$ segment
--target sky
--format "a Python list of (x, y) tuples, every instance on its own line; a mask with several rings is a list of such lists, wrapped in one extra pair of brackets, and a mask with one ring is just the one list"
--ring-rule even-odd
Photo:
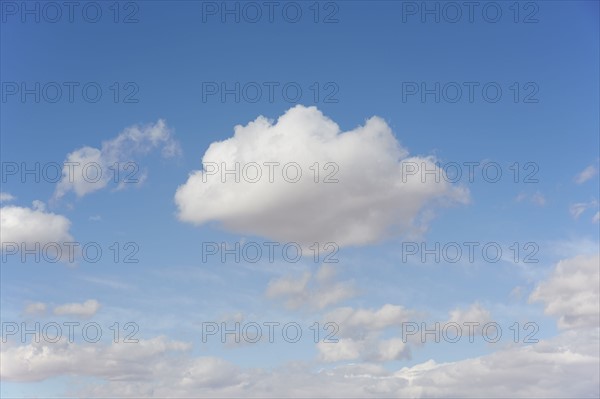
[(600, 397), (599, 131), (600, 10), (598, 1), (278, 1), (150, 1), (0, 2), (0, 241), (1, 397)]

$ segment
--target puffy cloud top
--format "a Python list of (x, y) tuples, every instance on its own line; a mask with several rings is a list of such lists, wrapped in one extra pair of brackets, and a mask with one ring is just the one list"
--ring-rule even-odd
[[(469, 196), (466, 189), (456, 187), (441, 179), (436, 182), (433, 178), (423, 181), (420, 174), (409, 174), (406, 165), (423, 165), (429, 170), (436, 169), (434, 157), (409, 157), (408, 151), (401, 146), (384, 120), (378, 117), (369, 118), (365, 124), (347, 132), (342, 132), (336, 123), (322, 114), (317, 108), (298, 105), (290, 109), (275, 122), (261, 116), (244, 126), (235, 126), (234, 136), (224, 141), (212, 143), (202, 158), (203, 170), (193, 171), (185, 184), (180, 186), (175, 195), (179, 220), (200, 225), (211, 221), (220, 222), (225, 229), (235, 232), (256, 235), (284, 242), (295, 242), (308, 246), (315, 242), (335, 242), (339, 245), (361, 245), (378, 241), (390, 234), (411, 234), (422, 228), (418, 222), (420, 212), (432, 201), (437, 200), (448, 203), (465, 202)], [(224, 169), (231, 171), (237, 167), (239, 172), (238, 182), (233, 174), (223, 174)], [(284, 172), (284, 165), (297, 164)], [(299, 168), (302, 174), (295, 183), (297, 172)], [(314, 169), (319, 169), (318, 180)]]
[(50, 242), (55, 242), (60, 243), (74, 240), (69, 232), (71, 222), (64, 216), (44, 211), (44, 207), (38, 201), (34, 201), (34, 208), (14, 206), (5, 206), (0, 208), (0, 217), (2, 228), (2, 232), (1, 243), (24, 243), (32, 245), (36, 243), (43, 245)]

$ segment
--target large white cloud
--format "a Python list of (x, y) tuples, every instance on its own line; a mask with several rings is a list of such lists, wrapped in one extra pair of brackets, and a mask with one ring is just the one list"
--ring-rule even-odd
[[(137, 164), (128, 164), (135, 161), (138, 156), (144, 155), (157, 148), (161, 148), (163, 157), (171, 157), (179, 154), (181, 150), (172, 132), (168, 127), (164, 120), (160, 119), (155, 123), (142, 126), (135, 125), (125, 129), (115, 138), (102, 142), (101, 149), (87, 146), (78, 149), (68, 154), (63, 167), (62, 176), (55, 189), (54, 198), (59, 199), (72, 190), (79, 197), (83, 196), (106, 187), (112, 181), (116, 180), (122, 188), (126, 184), (143, 179), (143, 175), (139, 173)], [(119, 171), (117, 176), (115, 164), (118, 163)]]
[[(178, 188), (175, 197), (179, 220), (196, 224), (217, 221), (230, 231), (261, 236), (283, 242), (295, 242), (308, 246), (314, 243), (336, 242), (340, 246), (372, 243), (390, 235), (415, 233), (423, 228), (419, 221), (420, 212), (434, 201), (448, 203), (468, 201), (467, 189), (455, 187), (442, 178), (437, 182), (431, 176), (423, 182), (422, 173), (410, 174), (408, 165), (418, 165), (420, 169), (436, 169), (434, 157), (409, 157), (408, 151), (401, 146), (384, 120), (378, 117), (369, 118), (364, 125), (343, 133), (336, 123), (322, 114), (317, 108), (298, 105), (290, 109), (275, 122), (262, 116), (244, 126), (235, 125), (234, 136), (224, 141), (212, 143), (202, 158), (203, 170), (192, 171), (186, 183)], [(299, 182), (291, 183), (282, 178), (283, 165), (296, 162), (303, 171)], [(329, 162), (335, 163), (340, 169), (335, 176), (339, 183), (324, 183), (323, 178), (335, 169), (324, 170), (324, 165)], [(225, 168), (233, 170), (237, 164), (241, 170), (239, 182), (231, 175), (221, 176)], [(255, 169), (248, 168), (245, 176), (242, 169), (253, 162), (260, 166), (262, 177), (255, 182)], [(320, 165), (319, 183), (315, 183), (313, 170), (308, 168), (316, 162)], [(271, 177), (266, 162), (280, 163)], [(288, 171), (287, 177), (292, 180), (296, 173)]]
[(600, 257), (596, 255), (581, 255), (576, 257), (560, 261), (555, 267), (550, 277), (538, 285), (529, 298), (533, 302), (538, 301), (544, 303), (546, 314), (558, 317), (558, 325), (563, 328), (598, 327), (600, 322)]

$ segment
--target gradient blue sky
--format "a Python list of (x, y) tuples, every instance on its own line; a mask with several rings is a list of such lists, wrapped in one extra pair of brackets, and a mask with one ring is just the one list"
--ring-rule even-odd
[[(89, 104), (76, 92), (75, 102), (39, 103), (10, 96), (1, 102), (1, 162), (63, 162), (70, 153), (83, 146), (99, 147), (129, 126), (165, 120), (182, 150), (180, 156), (164, 160), (157, 150), (135, 160), (147, 174), (145, 182), (117, 191), (114, 185), (79, 198), (71, 192), (58, 201), (51, 201), (57, 184), (12, 178), (2, 183), (1, 191), (15, 197), (1, 206), (30, 207), (34, 199), (47, 203), (47, 211), (63, 215), (71, 221), (70, 233), (79, 242), (137, 242), (139, 264), (114, 263), (108, 256), (97, 264), (23, 263), (15, 255), (1, 264), (2, 321), (38, 320), (23, 310), (33, 301), (55, 306), (95, 299), (102, 305), (92, 318), (104, 326), (134, 320), (139, 326), (139, 339), (161, 336), (192, 343), (191, 356), (215, 356), (243, 368), (263, 368), (280, 372), (297, 360), (307, 372), (372, 362), (361, 358), (335, 362), (318, 362), (318, 350), (312, 342), (245, 345), (233, 348), (217, 342), (202, 344), (199, 324), (242, 314), (245, 320), (296, 320), (306, 327), (340, 306), (376, 310), (389, 303), (425, 314), (414, 321), (445, 321), (451, 311), (479, 304), (503, 327), (515, 322), (534, 321), (541, 327), (536, 338), (551, 340), (566, 333), (553, 313), (543, 312), (546, 304), (527, 300), (536, 287), (549, 278), (560, 260), (598, 254), (598, 211), (599, 111), (599, 3), (595, 1), (519, 2), (521, 21), (535, 4), (537, 23), (514, 23), (511, 2), (496, 2), (504, 14), (498, 23), (485, 22), (477, 8), (472, 24), (463, 17), (458, 23), (419, 21), (419, 16), (403, 15), (407, 1), (335, 1), (337, 23), (314, 23), (310, 2), (300, 2), (304, 14), (299, 23), (288, 23), (276, 12), (274, 23), (221, 22), (218, 15), (203, 18), (201, 1), (135, 1), (137, 24), (113, 23), (108, 2), (101, 2), (104, 17), (97, 24), (87, 23), (77, 14), (73, 23), (21, 22), (16, 16), (3, 15), (0, 44), (0, 77), (4, 91), (6, 82), (96, 82), (104, 89), (101, 101)], [(352, 281), (359, 293), (334, 305), (315, 310), (307, 306), (291, 310), (265, 295), (270, 280), (316, 271), (320, 266), (304, 258), (300, 263), (244, 264), (201, 263), (201, 242), (265, 241), (264, 237), (238, 234), (213, 223), (196, 226), (178, 220), (174, 195), (191, 171), (201, 169), (201, 161), (210, 144), (232, 137), (234, 125), (244, 125), (262, 115), (275, 120), (295, 105), (314, 106), (348, 132), (375, 115), (385, 120), (402, 146), (415, 156), (435, 155), (440, 162), (499, 162), (505, 175), (499, 184), (486, 183), (478, 173), (474, 183), (460, 182), (470, 191), (468, 204), (438, 208), (418, 242), (494, 241), (506, 248), (514, 242), (538, 244), (537, 264), (518, 264), (505, 260), (491, 264), (479, 258), (472, 264), (424, 263), (415, 258), (403, 264), (399, 251), (404, 236), (388, 236), (372, 244), (340, 248), (336, 280)], [(0, 394), (7, 397), (98, 392), (120, 396), (124, 394), (108, 382), (114, 376), (86, 371), (57, 373), (33, 382), (5, 375)], [(478, 88), (473, 102), (421, 101), (416, 95), (403, 102), (403, 82), (441, 82), (497, 82), (504, 91), (496, 104), (484, 101)], [(296, 103), (286, 102), (277, 89), (274, 101), (220, 101), (216, 95), (203, 102), (203, 82), (299, 82), (304, 96)], [(376, 363), (389, 372), (429, 361), (456, 362), (504, 350), (511, 339), (497, 344), (428, 344), (412, 348), (411, 357)], [(508, 167), (515, 162), (538, 164), (537, 183), (512, 182)], [(108, 87), (115, 82), (138, 85), (137, 103), (113, 103)], [(510, 86), (516, 81), (522, 88), (531, 81), (538, 87), (537, 103), (514, 102)], [(333, 82), (339, 89), (334, 103), (315, 101), (308, 86)], [(598, 392), (597, 380), (575, 391), (531, 391), (544, 394), (595, 396)], [(194, 391), (197, 396), (239, 393), (209, 386)], [(456, 387), (429, 395), (454, 396), (466, 393)], [(575, 180), (588, 167), (597, 172), (581, 184)], [(384, 338), (398, 336), (397, 326), (382, 332)], [(48, 312), (39, 321), (65, 320)], [(575, 216), (576, 204), (585, 204), (585, 211)], [(397, 389), (396, 396), (414, 395)]]

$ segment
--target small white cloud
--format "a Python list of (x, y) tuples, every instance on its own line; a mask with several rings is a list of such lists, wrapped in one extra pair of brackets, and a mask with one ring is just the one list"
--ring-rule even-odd
[(101, 221), (102, 219), (103, 218), (99, 215), (92, 215), (94, 216), (90, 216), (89, 219), (91, 221)]
[(477, 334), (480, 330), (482, 326), (491, 321), (491, 316), (489, 310), (485, 309), (479, 302), (476, 302), (466, 309), (456, 308), (450, 312), (450, 317), (448, 322), (453, 322), (458, 324), (461, 326), (468, 325), (464, 323), (480, 323), (476, 326), (474, 328), (468, 330), (473, 334)]
[(577, 184), (581, 184), (589, 180), (595, 176), (598, 172), (597, 168), (592, 165), (591, 165), (587, 167), (582, 171), (575, 177), (575, 181)]
[(516, 202), (521, 202), (525, 200), (527, 198), (527, 194), (523, 193), (519, 193), (515, 199)]
[(173, 138), (173, 134), (166, 124), (164, 120), (160, 119), (156, 123), (143, 126), (136, 125), (127, 128), (112, 140), (103, 141), (100, 149), (87, 146), (78, 149), (68, 154), (64, 164), (62, 177), (56, 187), (53, 198), (59, 199), (72, 190), (79, 197), (104, 188), (113, 180), (117, 180), (119, 189), (125, 187), (127, 182), (140, 181), (145, 174), (139, 171), (139, 166), (134, 162), (134, 158), (147, 154), (155, 148), (162, 148), (162, 156), (167, 157), (177, 156), (181, 152), (178, 142)]
[(32, 203), (32, 205), (33, 209), (34, 209), (41, 212), (45, 212), (46, 210), (46, 204), (42, 201), (38, 200), (34, 200)]
[(12, 201), (16, 198), (14, 196), (8, 193), (4, 192), (0, 192), (0, 203)]
[(531, 201), (535, 204), (541, 206), (545, 205), (546, 201), (545, 197), (539, 192), (537, 192), (532, 196)]
[(341, 338), (338, 342), (334, 343), (320, 342), (316, 345), (319, 352), (319, 360), (323, 362), (333, 362), (355, 360), (359, 359), (361, 357), (361, 353), (365, 350), (365, 342), (363, 341), (355, 340), (351, 338)]
[(99, 302), (95, 300), (88, 300), (83, 303), (70, 303), (58, 306), (54, 308), (54, 315), (66, 315), (82, 317), (90, 317), (94, 315), (99, 310), (100, 306)]
[[(468, 191), (449, 183), (444, 179), (426, 178), (420, 173), (410, 174), (408, 166), (442, 172), (433, 157), (410, 157), (407, 150), (402, 147), (385, 121), (378, 117), (369, 118), (365, 124), (347, 132), (342, 132), (336, 123), (322, 114), (317, 108), (298, 105), (290, 109), (275, 122), (262, 116), (244, 126), (235, 126), (233, 138), (210, 144), (202, 159), (204, 170), (193, 171), (186, 182), (177, 189), (175, 198), (179, 220), (200, 225), (212, 221), (218, 222), (226, 229), (236, 233), (257, 235), (281, 242), (295, 242), (307, 247), (315, 243), (335, 242), (340, 246), (369, 244), (392, 236), (417, 234), (423, 230), (421, 214), (435, 204), (464, 203), (468, 201)], [(231, 175), (224, 182), (220, 173), (211, 174), (213, 168), (242, 169), (252, 162), (258, 164), (263, 175), (254, 183), (256, 166), (249, 178), (241, 178), (237, 183)], [(296, 161), (302, 174), (298, 182), (291, 183), (282, 178), (283, 166)], [(332, 172), (339, 183), (324, 183), (323, 179)], [(265, 165), (269, 162), (279, 162), (272, 175)], [(317, 161), (320, 175), (316, 184), (314, 166)], [(325, 171), (326, 163), (332, 163)]]
[(305, 307), (312, 309), (322, 309), (353, 297), (357, 292), (352, 283), (348, 282), (340, 282), (334, 281), (335, 274), (335, 269), (330, 264), (323, 264), (314, 276), (311, 272), (306, 272), (299, 276), (288, 276), (271, 280), (268, 285), (266, 292), (267, 297), (273, 299), (283, 299), (287, 308), (294, 309)]
[(343, 338), (334, 343), (322, 341), (317, 344), (318, 356), (319, 361), (326, 362), (355, 361), (359, 360), (371, 362), (385, 362), (410, 358), (410, 351), (409, 347), (401, 338), (379, 339), (377, 335), (367, 335), (369, 336), (357, 338)]
[(592, 219), (593, 224), (594, 223), (598, 223), (600, 220), (600, 211), (596, 213)]
[(395, 326), (399, 327), (402, 323), (410, 321), (417, 315), (416, 312), (407, 309), (400, 305), (386, 304), (378, 309), (357, 309), (350, 307), (345, 307), (337, 308), (330, 312), (325, 317), (326, 320), (335, 322), (340, 326), (340, 330), (349, 336), (360, 335), (364, 333), (379, 332), (387, 328)]
[(544, 206), (546, 203), (546, 198), (541, 192), (537, 191), (535, 193), (531, 194), (521, 193), (516, 196), (515, 201), (520, 202), (524, 202), (522, 201), (528, 200), (532, 203), (539, 206)]
[(45, 303), (41, 302), (32, 302), (34, 303), (30, 303), (25, 307), (24, 311), (26, 314), (33, 315), (39, 315), (45, 313), (47, 309), (47, 305)]
[(40, 201), (34, 201), (33, 208), (14, 206), (5, 206), (0, 208), (0, 217), (2, 228), (2, 234), (0, 243), (3, 245), (10, 243), (16, 243), (17, 246), (25, 245), (28, 249), (34, 247), (38, 242), (41, 247), (48, 243), (62, 243), (74, 240), (69, 231), (72, 222), (64, 216), (44, 211), (46, 206)]
[(403, 342), (401, 338), (395, 337), (388, 339), (381, 339), (381, 333), (388, 328), (394, 328), (397, 332), (402, 324), (408, 321), (417, 314), (398, 305), (387, 304), (378, 309), (357, 309), (350, 307), (337, 308), (325, 315), (325, 320), (335, 323), (339, 329), (336, 335), (340, 338), (338, 343), (320, 342), (316, 345), (319, 352), (318, 358), (322, 362), (333, 362), (353, 360), (360, 360), (370, 362), (386, 362), (410, 357), (410, 349), (407, 343)]
[(576, 219), (587, 209), (588, 205), (585, 203), (577, 203), (570, 206), (569, 211), (572, 217)]
[(574, 219), (578, 219), (585, 211), (589, 209), (593, 209), (598, 207), (598, 201), (596, 200), (591, 200), (593, 201), (582, 203), (576, 203), (571, 205), (569, 209), (570, 214), (571, 214)]

